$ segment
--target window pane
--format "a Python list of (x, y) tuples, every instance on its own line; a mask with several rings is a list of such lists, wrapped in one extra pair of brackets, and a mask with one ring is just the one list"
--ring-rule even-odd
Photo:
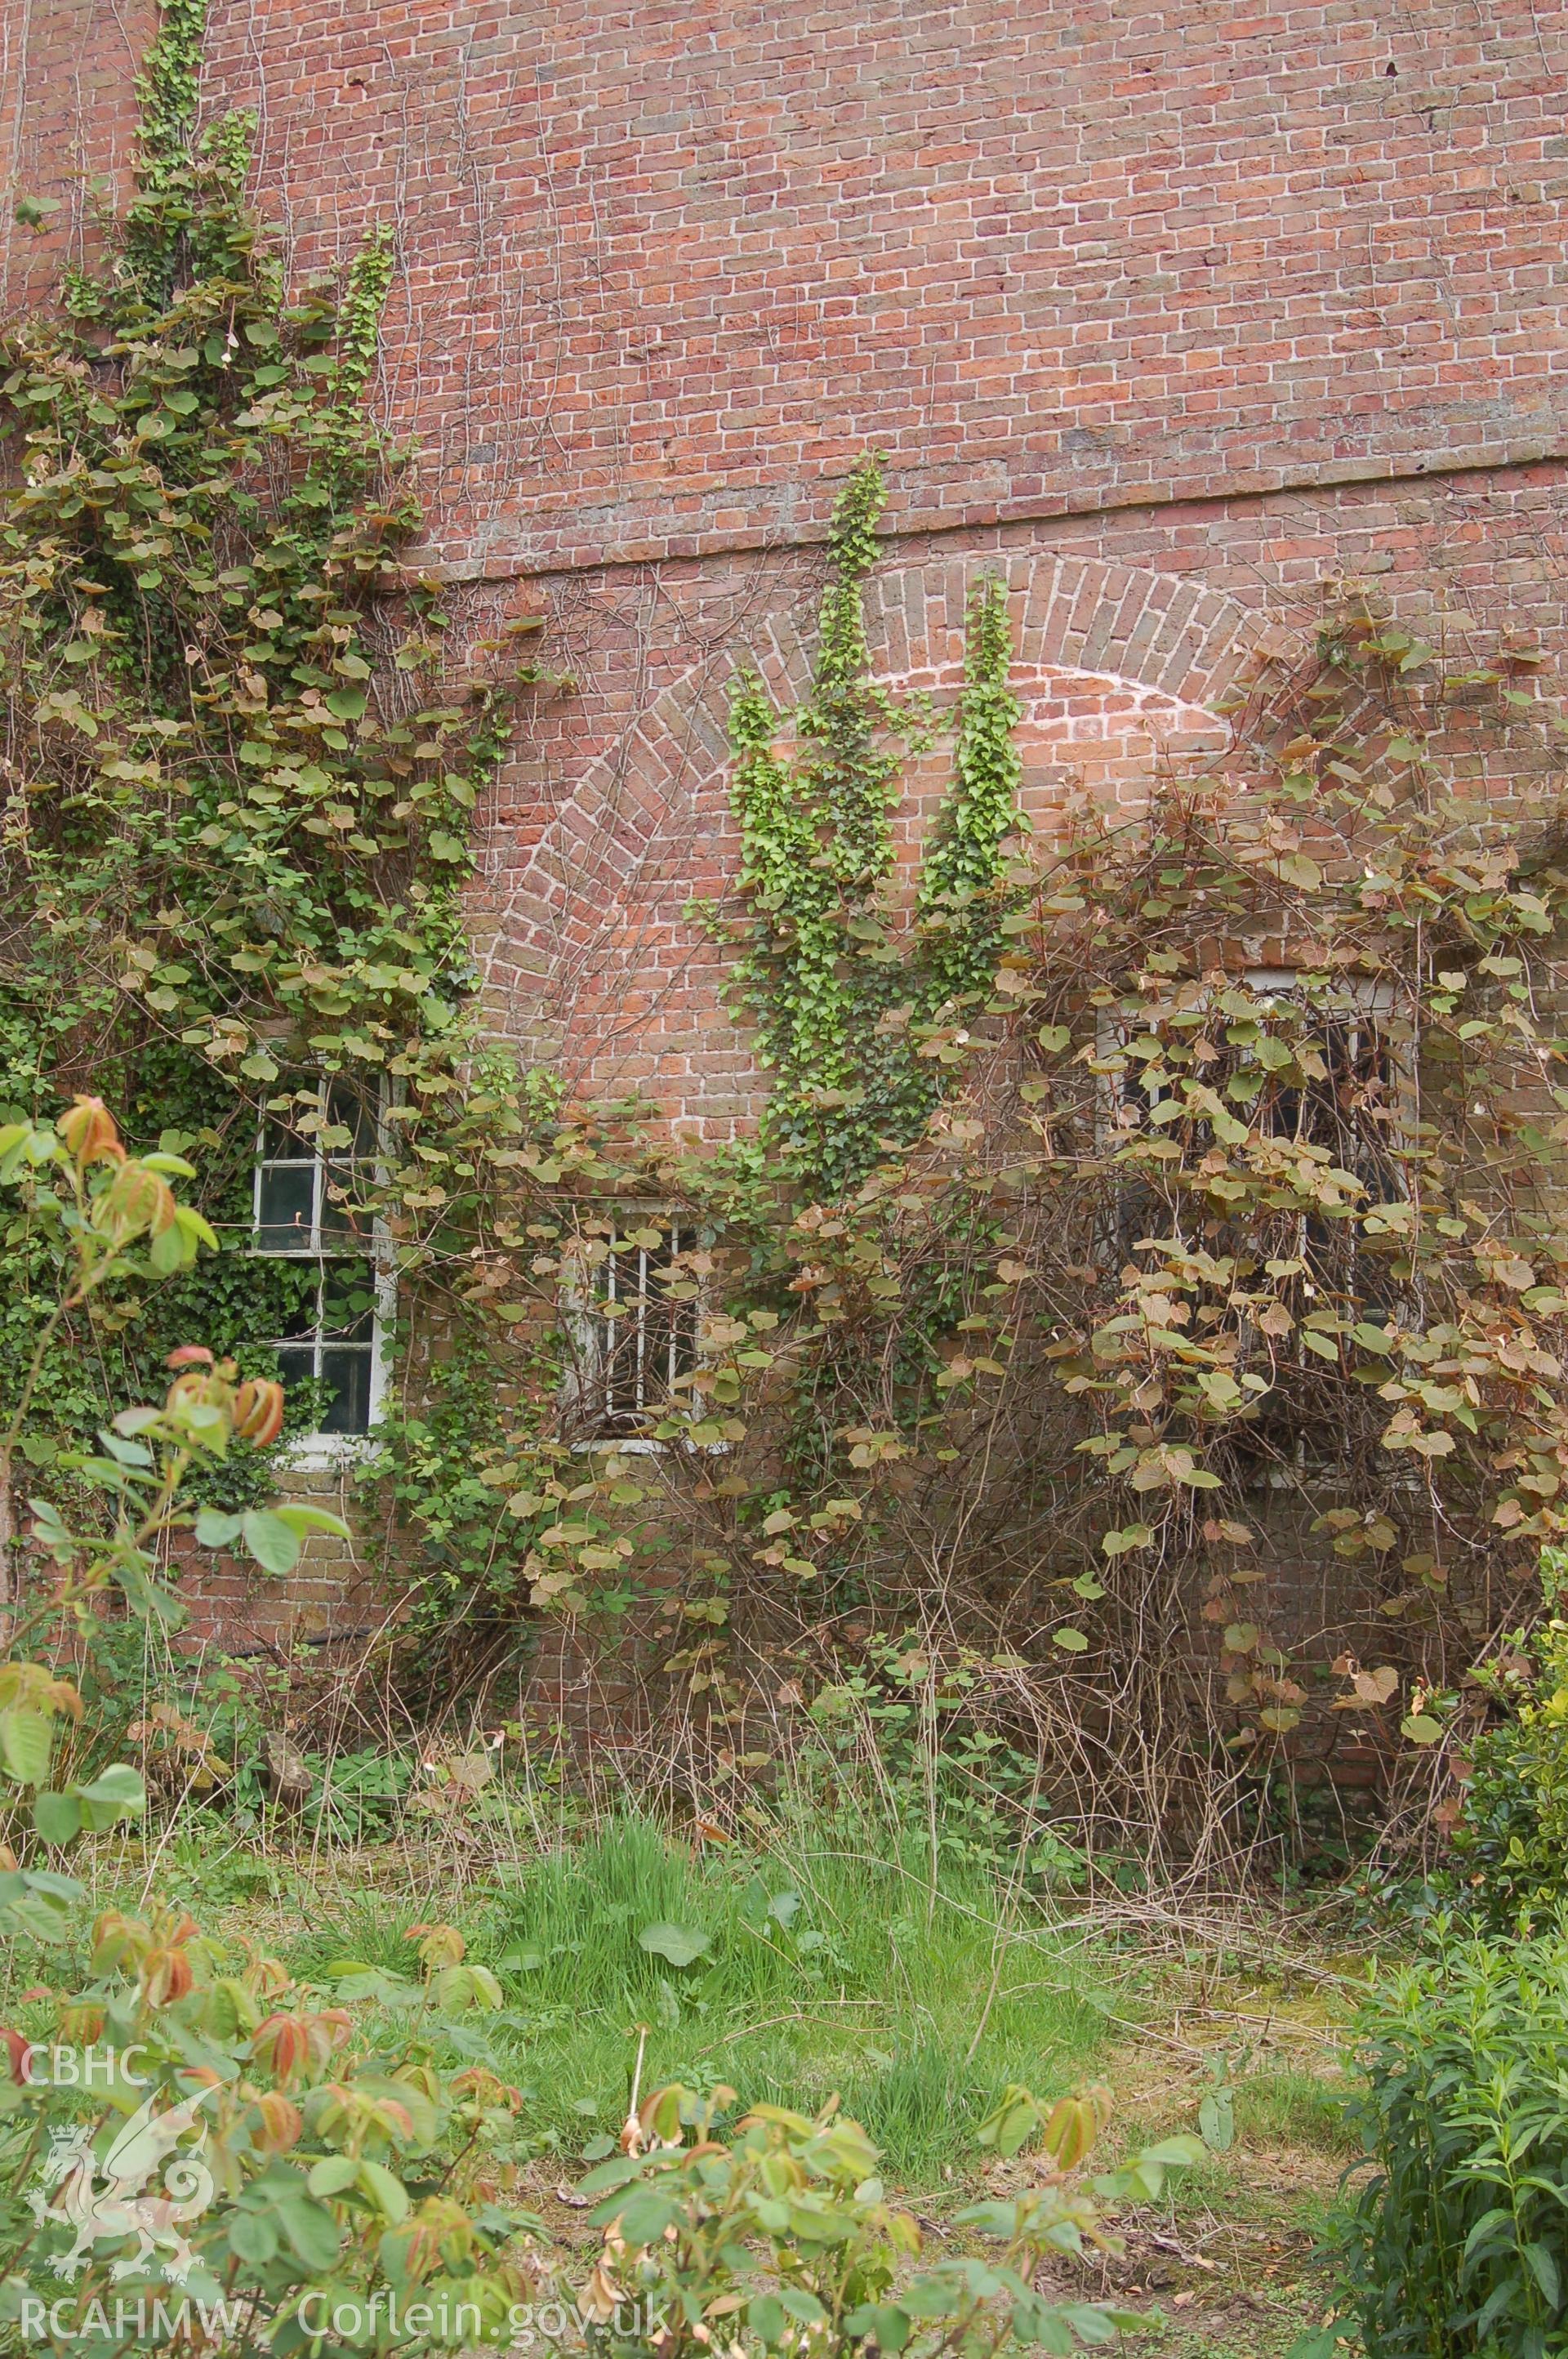
[(667, 1257), (662, 1257), (659, 1268), (648, 1271), (644, 1326), (644, 1387), (650, 1402), (668, 1398), (674, 1379), (695, 1369), (697, 1363), (697, 1303), (676, 1296), (668, 1289), (684, 1276), (669, 1267)]
[(694, 1371), (697, 1362), (697, 1305), (669, 1291), (673, 1285), (690, 1286), (689, 1275), (672, 1266), (676, 1254), (693, 1245), (692, 1232), (672, 1228), (653, 1246), (624, 1245), (610, 1255), (600, 1281), (602, 1300), (616, 1304), (619, 1315), (600, 1315), (600, 1364), (584, 1404), (599, 1431), (610, 1434), (634, 1434), (665, 1411), (670, 1402), (673, 1379)]
[(322, 1348), (321, 1375), (330, 1395), (319, 1429), (326, 1434), (362, 1434), (369, 1430), (372, 1355), (370, 1346), (332, 1344)]
[(260, 1175), (256, 1245), (262, 1252), (298, 1252), (310, 1250), (315, 1174), (312, 1164), (263, 1164)]
[(263, 1122), (259, 1152), (264, 1159), (300, 1159), (309, 1155), (309, 1142), (292, 1128), (284, 1118), (267, 1114)]
[(362, 1239), (369, 1225), (368, 1216), (351, 1203), (334, 1200), (334, 1190), (351, 1197), (354, 1186), (353, 1165), (341, 1159), (327, 1163), (324, 1172), (320, 1227), (323, 1239)]
[(281, 1344), (277, 1349), (278, 1370), (286, 1393), (313, 1380), (315, 1373), (315, 1348), (313, 1343)]
[(372, 1335), (376, 1297), (369, 1266), (357, 1262), (328, 1263), (323, 1273), (321, 1321), (323, 1336), (345, 1343), (369, 1343)]
[(302, 1294), (298, 1301), (283, 1312), (277, 1333), (279, 1341), (315, 1341), (320, 1324), (320, 1281), (319, 1277)]
[(639, 1321), (633, 1314), (605, 1323), (602, 1367), (598, 1402), (603, 1431), (611, 1433), (637, 1431), (644, 1392), (639, 1381), (639, 1353), (642, 1338)]
[(276, 1090), (275, 1108), (264, 1115), (262, 1156), (285, 1160), (308, 1158), (314, 1151), (314, 1136), (323, 1106), (320, 1085), (297, 1074)]
[(373, 1155), (376, 1144), (373, 1103), (359, 1085), (341, 1076), (330, 1082), (327, 1095), (327, 1113), (329, 1124), (345, 1128), (350, 1134), (348, 1141), (331, 1140), (332, 1151), (359, 1157)]

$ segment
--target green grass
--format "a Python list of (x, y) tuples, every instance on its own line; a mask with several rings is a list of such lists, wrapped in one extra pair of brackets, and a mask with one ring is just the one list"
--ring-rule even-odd
[[(570, 1843), (496, 1871), (487, 1891), (459, 1917), (474, 1957), (498, 1973), (509, 2002), (492, 2045), (529, 2092), (529, 2119), (568, 2155), (620, 2125), (642, 2024), (649, 2027), (643, 2084), (730, 2082), (743, 2099), (812, 2107), (836, 2093), (883, 2148), (898, 2179), (928, 2185), (973, 2158), (973, 2134), (994, 2097), (1011, 2080), (1052, 2094), (1087, 2078), (1117, 2036), (1106, 2017), (1135, 2002), (1104, 1994), (1139, 1970), (1063, 1932), (1037, 1910), (1004, 1923), (991, 1872), (960, 1858), (942, 1861), (934, 1888), (923, 1839), (896, 1837), (873, 1820), (783, 1828), (768, 1850), (690, 1850), (653, 1820), (626, 1813)], [(312, 1923), (284, 1946), (288, 1964), (311, 1979), (344, 1957), (408, 1971), (407, 1923), (429, 1911), (377, 1894), (332, 1891), (312, 1894)], [(660, 1924), (703, 1937), (702, 1957), (680, 1967), (644, 1949), (639, 1936)]]
[[(525, 2093), (514, 2147), (524, 2201), (543, 2210), (566, 2245), (586, 2235), (585, 2215), (549, 2198), (611, 2147), (625, 2111), (642, 2027), (647, 2027), (642, 2085), (730, 2083), (741, 2099), (812, 2110), (836, 2093), (883, 2151), (885, 2175), (927, 2220), (970, 2201), (986, 2158), (974, 2135), (1003, 2088), (1016, 2081), (1045, 2098), (1104, 2079), (1118, 2098), (1106, 2163), (1175, 2129), (1191, 2130), (1222, 2060), (1234, 2068), (1234, 2143), (1177, 2174), (1164, 2201), (1119, 2220), (1128, 2245), (1102, 2286), (1097, 2262), (1064, 2280), (1075, 2298), (1108, 2291), (1159, 2321), (1135, 2345), (1152, 2359), (1282, 2359), (1327, 2299), (1313, 2245), (1346, 2156), (1333, 2004), (1303, 1997), (1287, 1965), (1247, 1973), (1240, 1951), (1144, 1939), (1134, 1915), (1110, 1926), (1084, 1904), (1021, 1887), (1003, 1821), (931, 1821), (903, 1795), (845, 1781), (835, 1793), (787, 1793), (741, 1816), (750, 1832), (730, 1844), (700, 1843), (685, 1828), (630, 1806), (602, 1811), (535, 1793), (498, 1795), (479, 1842), (411, 1825), (401, 1839), (357, 1850), (258, 1841), (218, 1811), (190, 1811), (142, 1843), (105, 1838), (82, 1849), (92, 1905), (138, 1908), (146, 1878), (211, 1933), (277, 1955), (324, 2003), (336, 1996), (342, 1961), (418, 1977), (411, 1925), (449, 1919), (503, 1984), (504, 2007), (433, 2029), (444, 2062), (486, 2061)], [(658, 1926), (678, 1929), (697, 1954), (677, 1965), (639, 1938)], [(0, 1959), (0, 2001), (34, 1976), (36, 1962)], [(1033, 2168), (1027, 2156), (1002, 2170), (1004, 2186)], [(384, 2018), (400, 2041), (411, 2019)]]
[[(103, 1842), (84, 1854), (94, 1905), (138, 1906), (145, 1875), (211, 1931), (278, 1954), (302, 1982), (332, 1997), (341, 1961), (417, 1976), (410, 1925), (450, 1919), (503, 1986), (503, 2013), (467, 2015), (453, 2031), (448, 2061), (485, 2060), (524, 2092), (522, 2138), (553, 2178), (570, 2180), (620, 2129), (643, 2026), (643, 2086), (731, 2084), (742, 2105), (768, 2101), (812, 2110), (836, 2093), (882, 2149), (891, 2181), (939, 2201), (982, 2164), (974, 2133), (1009, 2082), (1050, 2097), (1103, 2078), (1119, 2100), (1106, 2160), (1174, 2129), (1193, 2129), (1207, 2079), (1192, 2030), (1220, 2054), (1234, 2024), (1280, 2017), (1265, 2054), (1237, 2059), (1234, 2149), (1206, 2156), (1172, 2189), (1179, 2208), (1229, 2215), (1262, 2156), (1286, 2189), (1335, 2179), (1345, 2156), (1333, 2040), (1292, 2025), (1289, 1984), (1253, 1989), (1211, 1951), (1142, 1944), (1135, 1918), (1111, 1932), (1078, 1902), (1021, 1886), (1002, 1824), (938, 1820), (935, 1876), (930, 1819), (901, 1796), (846, 1778), (834, 1793), (787, 1792), (741, 1817), (742, 1837), (719, 1844), (627, 1804), (600, 1812), (537, 1793), (498, 1795), (481, 1843), (431, 1832), (358, 1850), (257, 1842), (218, 1811), (191, 1811), (141, 1846)], [(697, 1952), (684, 1965), (651, 1951), (640, 1937), (657, 1926), (678, 1928)]]
[(1244, 2140), (1270, 2139), (1347, 2158), (1357, 2149), (1346, 2118), (1343, 2082), (1297, 2067), (1251, 2071), (1238, 2083), (1236, 2098), (1236, 2125)]

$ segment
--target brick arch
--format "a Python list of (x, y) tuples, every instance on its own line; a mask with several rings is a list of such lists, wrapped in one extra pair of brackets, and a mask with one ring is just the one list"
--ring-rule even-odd
[[(996, 565), (1007, 579), (1020, 671), (1062, 669), (1113, 677), (1193, 708), (1208, 708), (1229, 684), (1261, 635), (1260, 619), (1200, 582), (1093, 559), (1041, 554)], [(965, 558), (878, 574), (867, 593), (868, 623), (874, 647), (881, 629), (887, 673), (918, 683), (929, 673), (955, 675), (962, 665), (964, 617), (969, 589), (985, 565), (982, 560)]]
[[(660, 991), (667, 996), (677, 948), (688, 965), (717, 967), (716, 954), (681, 914), (689, 900), (723, 892), (735, 853), (726, 792), (728, 699), (736, 664), (749, 661), (783, 707), (799, 701), (809, 682), (815, 624), (780, 615), (663, 690), (625, 741), (589, 766), (503, 891), (479, 910), (484, 995), (496, 1027), (539, 1056), (586, 1067), (636, 1045)], [(1007, 579), (1017, 651), (1015, 680), (1028, 715), (1033, 697), (1065, 679), (1106, 691), (1130, 691), (1141, 724), (1161, 734), (1212, 723), (1212, 707), (1260, 641), (1262, 619), (1198, 582), (1088, 558), (1039, 554), (991, 561)], [(868, 633), (881, 676), (896, 687), (948, 690), (961, 679), (966, 602), (985, 560), (971, 556), (881, 570), (867, 589)]]

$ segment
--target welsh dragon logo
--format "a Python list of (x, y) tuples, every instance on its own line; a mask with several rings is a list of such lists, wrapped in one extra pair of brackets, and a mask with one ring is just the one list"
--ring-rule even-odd
[[(65, 2227), (74, 2233), (72, 2245), (49, 2260), (53, 2275), (70, 2281), (80, 2275), (97, 2245), (135, 2237), (135, 2250), (115, 2260), (110, 2271), (114, 2280), (147, 2271), (158, 2261), (165, 2280), (182, 2285), (197, 2260), (184, 2229), (205, 2212), (214, 2195), (214, 2181), (201, 2157), (209, 2131), (199, 2109), (213, 2092), (211, 2088), (157, 2113), (153, 2092), (118, 2128), (101, 2160), (94, 2155), (92, 2125), (77, 2125), (54, 2131), (42, 2168), (45, 2187), (27, 2198), (36, 2221)], [(177, 2149), (194, 2132), (192, 2142), (183, 2152)]]

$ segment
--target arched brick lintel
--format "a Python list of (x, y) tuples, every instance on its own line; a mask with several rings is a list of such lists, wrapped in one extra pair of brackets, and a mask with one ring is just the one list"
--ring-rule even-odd
[[(486, 991), (509, 1030), (517, 1028), (519, 997), (534, 997), (542, 1016), (551, 997), (550, 976), (566, 934), (580, 948), (657, 854), (661, 828), (678, 832), (728, 766), (727, 707), (735, 668), (748, 661), (781, 705), (798, 702), (809, 681), (812, 637), (791, 619), (781, 618), (734, 648), (731, 660), (698, 667), (660, 693), (626, 745), (589, 766), (500, 903), (488, 911), (481, 955)], [(1235, 679), (1265, 634), (1264, 619), (1198, 581), (1080, 557), (1037, 554), (995, 561), (1007, 581), (1020, 674), (1067, 671), (1126, 682), (1197, 712), (1211, 707)], [(974, 558), (953, 558), (880, 571), (867, 589), (868, 636), (881, 675), (901, 682), (953, 679), (962, 669), (966, 603), (986, 563)]]

